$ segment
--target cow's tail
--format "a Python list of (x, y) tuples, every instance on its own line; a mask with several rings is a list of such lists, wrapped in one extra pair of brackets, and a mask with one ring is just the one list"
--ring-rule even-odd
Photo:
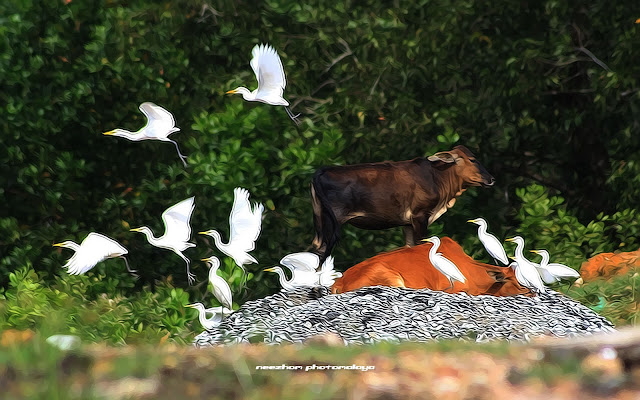
[(320, 266), (329, 255), (339, 239), (339, 225), (336, 217), (332, 209), (329, 204), (329, 201), (319, 181), (323, 171), (319, 170), (313, 174), (311, 189), (313, 210), (314, 214), (314, 225), (316, 233), (314, 238), (313, 245), (318, 251), (320, 256)]

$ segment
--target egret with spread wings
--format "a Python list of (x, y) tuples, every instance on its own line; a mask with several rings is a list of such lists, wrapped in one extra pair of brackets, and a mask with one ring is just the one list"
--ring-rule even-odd
[(145, 226), (138, 228), (131, 229), (131, 231), (144, 233), (147, 238), (148, 242), (154, 246), (171, 250), (182, 258), (186, 263), (186, 268), (189, 285), (195, 281), (195, 275), (191, 273), (189, 268), (190, 260), (181, 252), (188, 248), (195, 247), (195, 244), (188, 242), (191, 235), (190, 219), (195, 207), (194, 196), (176, 204), (165, 210), (162, 214), (162, 218), (165, 228), (164, 234), (157, 239), (149, 228)]
[(262, 204), (254, 204), (252, 209), (249, 199), (250, 194), (246, 189), (240, 188), (234, 188), (234, 201), (231, 213), (229, 218), (230, 232), (230, 238), (228, 243), (223, 243), (222, 238), (219, 232), (215, 230), (210, 230), (198, 233), (205, 235), (211, 236), (214, 240), (216, 246), (222, 253), (233, 258), (234, 261), (245, 273), (244, 264), (257, 263), (256, 259), (248, 253), (255, 249), (255, 242), (259, 237), (261, 229), (262, 215), (264, 208)]
[(237, 93), (241, 94), (246, 101), (257, 101), (272, 105), (282, 105), (291, 119), (297, 124), (297, 118), (299, 114), (294, 116), (289, 107), (289, 102), (283, 96), (284, 90), (286, 86), (286, 79), (283, 66), (280, 57), (274, 48), (267, 44), (257, 45), (252, 49), (252, 59), (250, 63), (258, 82), (258, 88), (252, 91), (242, 86), (227, 92), (227, 94), (233, 94)]
[(122, 137), (132, 141), (151, 140), (156, 140), (174, 143), (179, 156), (185, 167), (187, 166), (186, 161), (186, 156), (182, 155), (178, 146), (177, 142), (168, 138), (169, 135), (180, 130), (180, 128), (176, 127), (173, 115), (165, 109), (151, 102), (145, 102), (138, 107), (146, 117), (147, 121), (146, 125), (136, 132), (132, 132), (122, 129), (117, 129), (102, 133), (106, 135)]
[(53, 244), (53, 246), (72, 249), (76, 252), (67, 262), (63, 267), (67, 268), (68, 274), (75, 275), (83, 274), (91, 269), (98, 263), (110, 258), (122, 258), (125, 262), (128, 271), (132, 273), (137, 272), (130, 268), (124, 255), (128, 254), (128, 250), (114, 240), (98, 233), (92, 232), (82, 241), (80, 245), (72, 241), (66, 241), (59, 243)]

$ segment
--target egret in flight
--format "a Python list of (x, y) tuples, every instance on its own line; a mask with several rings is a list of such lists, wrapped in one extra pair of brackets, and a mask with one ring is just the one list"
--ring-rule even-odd
[(531, 250), (531, 252), (540, 255), (542, 259), (541, 263), (535, 267), (546, 284), (552, 284), (564, 279), (580, 278), (580, 274), (575, 270), (565, 265), (557, 263), (549, 263), (549, 253), (545, 250)]
[(515, 263), (511, 263), (510, 265), (514, 270), (516, 278), (521, 285), (535, 290), (536, 291), (544, 293), (545, 291), (545, 286), (539, 274), (536, 269), (536, 265), (524, 257), (523, 252), (525, 246), (524, 239), (520, 236), (514, 236), (516, 237), (506, 239), (506, 241), (513, 242), (517, 245), (515, 252)]
[(177, 142), (168, 138), (169, 135), (180, 130), (180, 128), (176, 127), (173, 115), (165, 109), (151, 102), (145, 102), (138, 107), (146, 117), (147, 121), (146, 125), (136, 132), (132, 132), (122, 129), (117, 129), (102, 133), (106, 135), (122, 137), (132, 141), (151, 140), (156, 140), (170, 142), (174, 144), (181, 160), (185, 167), (187, 166), (186, 159), (187, 157), (181, 154)]
[(486, 250), (493, 258), (497, 265), (499, 265), (497, 261), (499, 260), (504, 266), (510, 264), (505, 251), (500, 241), (492, 234), (487, 232), (487, 225), (486, 221), (482, 218), (475, 218), (467, 221), (478, 225), (478, 237), (481, 242), (484, 246)]
[(232, 308), (232, 293), (229, 285), (226, 280), (217, 274), (217, 272), (220, 266), (220, 262), (218, 258), (214, 256), (200, 260), (207, 262), (210, 268), (209, 273), (209, 280), (212, 286), (212, 291), (215, 297), (223, 307), (230, 309)]
[(450, 283), (450, 286), (444, 290), (452, 289), (454, 281), (465, 283), (466, 279), (459, 269), (454, 263), (443, 256), (442, 253), (436, 253), (440, 245), (440, 240), (437, 236), (433, 236), (430, 238), (422, 240), (433, 244), (429, 252), (429, 259), (433, 266), (444, 275)]
[(72, 241), (66, 241), (59, 243), (53, 244), (53, 246), (72, 249), (76, 252), (67, 262), (63, 267), (67, 268), (68, 274), (75, 275), (83, 274), (93, 268), (97, 263), (110, 258), (122, 258), (125, 262), (127, 269), (130, 273), (135, 274), (136, 270), (131, 270), (126, 258), (124, 256), (128, 253), (127, 249), (114, 240), (98, 233), (92, 232), (82, 241), (80, 245)]
[(252, 49), (252, 59), (250, 63), (258, 82), (258, 88), (252, 91), (242, 86), (225, 93), (230, 94), (240, 93), (245, 101), (257, 101), (272, 105), (280, 106), (284, 106), (287, 113), (294, 122), (298, 124), (297, 118), (299, 114), (294, 116), (289, 107), (289, 102), (283, 97), (283, 93), (286, 86), (286, 79), (283, 66), (280, 57), (274, 48), (267, 44), (257, 45)]
[(215, 230), (210, 230), (198, 233), (201, 234), (211, 236), (214, 240), (216, 246), (222, 253), (233, 258), (234, 262), (246, 273), (244, 264), (257, 263), (256, 259), (248, 253), (255, 249), (255, 242), (259, 237), (261, 229), (262, 215), (264, 208), (262, 204), (254, 204), (252, 209), (249, 199), (249, 193), (246, 189), (240, 188), (234, 188), (234, 201), (229, 219), (230, 231), (230, 238), (228, 243), (223, 243), (222, 238), (219, 232)]
[(280, 260), (280, 264), (286, 267), (291, 271), (292, 275), (295, 279), (296, 284), (310, 286), (314, 286), (319, 284), (319, 274), (317, 271), (319, 264), (319, 256), (316, 254), (308, 252), (299, 252), (287, 255)]
[[(191, 304), (185, 306), (187, 307), (194, 308), (198, 310), (199, 314), (199, 321), (204, 328), (208, 330), (218, 326), (222, 322), (222, 318), (225, 313), (228, 314), (232, 313), (233, 311), (227, 308), (222, 306), (209, 308), (205, 309), (204, 305), (199, 302)], [(206, 313), (212, 314), (212, 316), (207, 318)]]
[(272, 272), (277, 273), (279, 277), (279, 281), (281, 285), (284, 290), (292, 290), (298, 287), (311, 287), (316, 286), (316, 283), (309, 280), (303, 277), (301, 278), (298, 272), (293, 272), (291, 279), (287, 280), (287, 277), (282, 267), (276, 266), (269, 268), (263, 270), (266, 272)]
[(195, 275), (190, 272), (190, 260), (181, 252), (196, 245), (188, 241), (191, 235), (190, 218), (195, 207), (194, 196), (180, 202), (166, 209), (162, 214), (162, 218), (165, 228), (164, 234), (157, 239), (149, 228), (145, 226), (138, 228), (131, 229), (131, 231), (144, 233), (149, 243), (154, 246), (171, 250), (182, 258), (186, 263), (186, 268), (188, 280), (190, 286), (195, 280)]

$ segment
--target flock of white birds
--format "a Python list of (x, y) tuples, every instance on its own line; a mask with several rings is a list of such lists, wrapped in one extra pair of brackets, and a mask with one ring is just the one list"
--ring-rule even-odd
[[(245, 265), (258, 262), (250, 255), (260, 234), (264, 208), (262, 204), (250, 204), (248, 190), (237, 187), (234, 191), (234, 202), (229, 219), (230, 231), (229, 241), (225, 244), (218, 230), (209, 230), (198, 233), (212, 237), (218, 250), (229, 257), (246, 273)], [(478, 234), (488, 253), (496, 260), (514, 269), (516, 277), (521, 284), (539, 292), (545, 292), (545, 283), (550, 284), (566, 278), (576, 278), (580, 275), (574, 270), (562, 264), (549, 263), (549, 254), (544, 250), (532, 251), (542, 256), (542, 261), (539, 265), (526, 259), (523, 254), (524, 240), (518, 236), (506, 240), (517, 243), (514, 260), (510, 264), (505, 251), (499, 240), (487, 231), (487, 224), (483, 218), (468, 221), (479, 225)], [(257, 101), (272, 105), (283, 106), (291, 119), (297, 123), (297, 116), (290, 111), (288, 102), (284, 97), (286, 78), (280, 57), (270, 45), (256, 45), (252, 51), (251, 65), (259, 85), (253, 92), (243, 86), (227, 92), (229, 94), (240, 93), (246, 101)], [(168, 208), (162, 214), (165, 230), (163, 236), (155, 237), (151, 229), (145, 226), (130, 231), (144, 233), (149, 243), (156, 247), (171, 250), (184, 260), (189, 284), (193, 284), (195, 276), (190, 270), (190, 261), (182, 252), (197, 245), (189, 242), (191, 235), (190, 219), (195, 207), (195, 197), (190, 197)], [(264, 270), (277, 273), (282, 289), (289, 290), (302, 286), (332, 285), (342, 274), (334, 270), (334, 260), (329, 256), (320, 267), (318, 255), (302, 251), (281, 258), (280, 264), (289, 269), (292, 278), (288, 279), (284, 269), (278, 266)], [(82, 274), (90, 270), (98, 263), (109, 258), (123, 258), (129, 272), (134, 273), (126, 259), (127, 249), (112, 239), (93, 231), (79, 245), (71, 240), (53, 245), (73, 249), (75, 253), (64, 266), (70, 274)], [(103, 134), (128, 139), (132, 141), (155, 140), (173, 143), (182, 163), (186, 166), (186, 156), (181, 153), (177, 142), (168, 138), (171, 134), (180, 131), (172, 114), (165, 109), (151, 102), (145, 102), (138, 107), (147, 119), (146, 125), (135, 133), (120, 128), (109, 131)], [(213, 294), (222, 306), (206, 309), (201, 302), (188, 305), (198, 310), (200, 323), (208, 329), (218, 325), (226, 314), (232, 312), (233, 305), (232, 294), (229, 283), (217, 273), (221, 262), (215, 255), (202, 260), (210, 265), (209, 279)], [(456, 265), (437, 251), (441, 241), (435, 236), (425, 240), (434, 243), (428, 255), (434, 267), (446, 276), (453, 288), (453, 281), (466, 282), (465, 278)]]
[[(542, 257), (541, 263), (535, 263), (527, 259), (523, 253), (525, 245), (524, 240), (520, 235), (505, 240), (516, 243), (515, 256), (509, 259), (501, 242), (493, 235), (487, 232), (487, 224), (483, 217), (466, 221), (478, 225), (478, 237), (488, 253), (494, 260), (497, 265), (507, 265), (514, 270), (516, 278), (521, 285), (540, 293), (545, 292), (545, 284), (553, 284), (565, 279), (575, 279), (581, 277), (577, 271), (565, 265), (557, 263), (549, 263), (549, 253), (545, 250), (534, 250), (530, 252), (538, 254)], [(435, 236), (424, 240), (433, 244), (429, 252), (429, 258), (432, 265), (448, 279), (451, 286), (445, 290), (453, 288), (453, 281), (466, 282), (466, 278), (453, 262), (437, 252), (440, 245), (440, 239)]]
[[(255, 247), (255, 243), (260, 235), (264, 206), (260, 204), (250, 204), (248, 190), (237, 187), (234, 191), (234, 201), (229, 219), (230, 231), (229, 241), (225, 244), (218, 230), (209, 230), (198, 233), (212, 237), (218, 250), (229, 257), (246, 273), (245, 265), (258, 262), (250, 253)], [(246, 101), (257, 101), (272, 105), (283, 106), (291, 119), (297, 124), (297, 115), (293, 115), (284, 96), (286, 81), (283, 65), (277, 52), (270, 45), (256, 45), (252, 51), (251, 65), (259, 85), (253, 92), (243, 86), (227, 92), (229, 94), (240, 93)], [(194, 284), (195, 276), (190, 270), (190, 261), (182, 252), (197, 245), (190, 242), (191, 234), (190, 219), (195, 207), (195, 197), (190, 197), (166, 209), (161, 216), (166, 230), (161, 237), (155, 237), (151, 229), (145, 226), (131, 230), (145, 235), (149, 243), (156, 247), (171, 250), (184, 260), (189, 284)], [(113, 239), (99, 233), (91, 232), (79, 245), (73, 241), (57, 242), (54, 246), (72, 249), (75, 253), (64, 266), (69, 274), (78, 275), (89, 271), (98, 263), (110, 258), (123, 258), (129, 272), (136, 273), (130, 268), (126, 257), (127, 249)], [(304, 252), (287, 255), (281, 260), (281, 264), (291, 270), (292, 277), (288, 280), (279, 266), (265, 270), (279, 273), (283, 289), (287, 290), (300, 286), (331, 285), (342, 274), (333, 270), (333, 258), (328, 259), (318, 271), (319, 256)], [(173, 143), (182, 163), (187, 167), (186, 156), (181, 153), (177, 142), (169, 138), (171, 134), (180, 131), (172, 114), (165, 109), (151, 102), (145, 102), (138, 107), (147, 119), (147, 124), (135, 133), (120, 128), (109, 131), (103, 135), (122, 137), (132, 141), (155, 140)], [(201, 302), (188, 305), (199, 311), (199, 319), (203, 326), (208, 329), (220, 323), (224, 315), (232, 312), (233, 304), (232, 293), (228, 282), (217, 273), (221, 262), (215, 255), (202, 260), (210, 266), (209, 278), (214, 296), (222, 307), (205, 308)]]

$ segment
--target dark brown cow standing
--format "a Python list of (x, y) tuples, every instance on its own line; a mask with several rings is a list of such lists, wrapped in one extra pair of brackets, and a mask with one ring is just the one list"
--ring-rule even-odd
[(316, 171), (313, 177), (311, 189), (314, 215), (315, 237), (312, 245), (321, 256), (321, 263), (328, 256), (338, 240), (340, 225), (348, 223), (362, 229), (386, 229), (403, 225), (406, 246), (413, 246), (426, 236), (428, 226), (454, 205), (456, 198), (471, 186), (491, 186), (496, 181), (475, 158), (472, 152), (460, 145), (449, 151), (440, 152), (428, 157), (396, 162), (386, 162), (341, 166), (324, 167)]

